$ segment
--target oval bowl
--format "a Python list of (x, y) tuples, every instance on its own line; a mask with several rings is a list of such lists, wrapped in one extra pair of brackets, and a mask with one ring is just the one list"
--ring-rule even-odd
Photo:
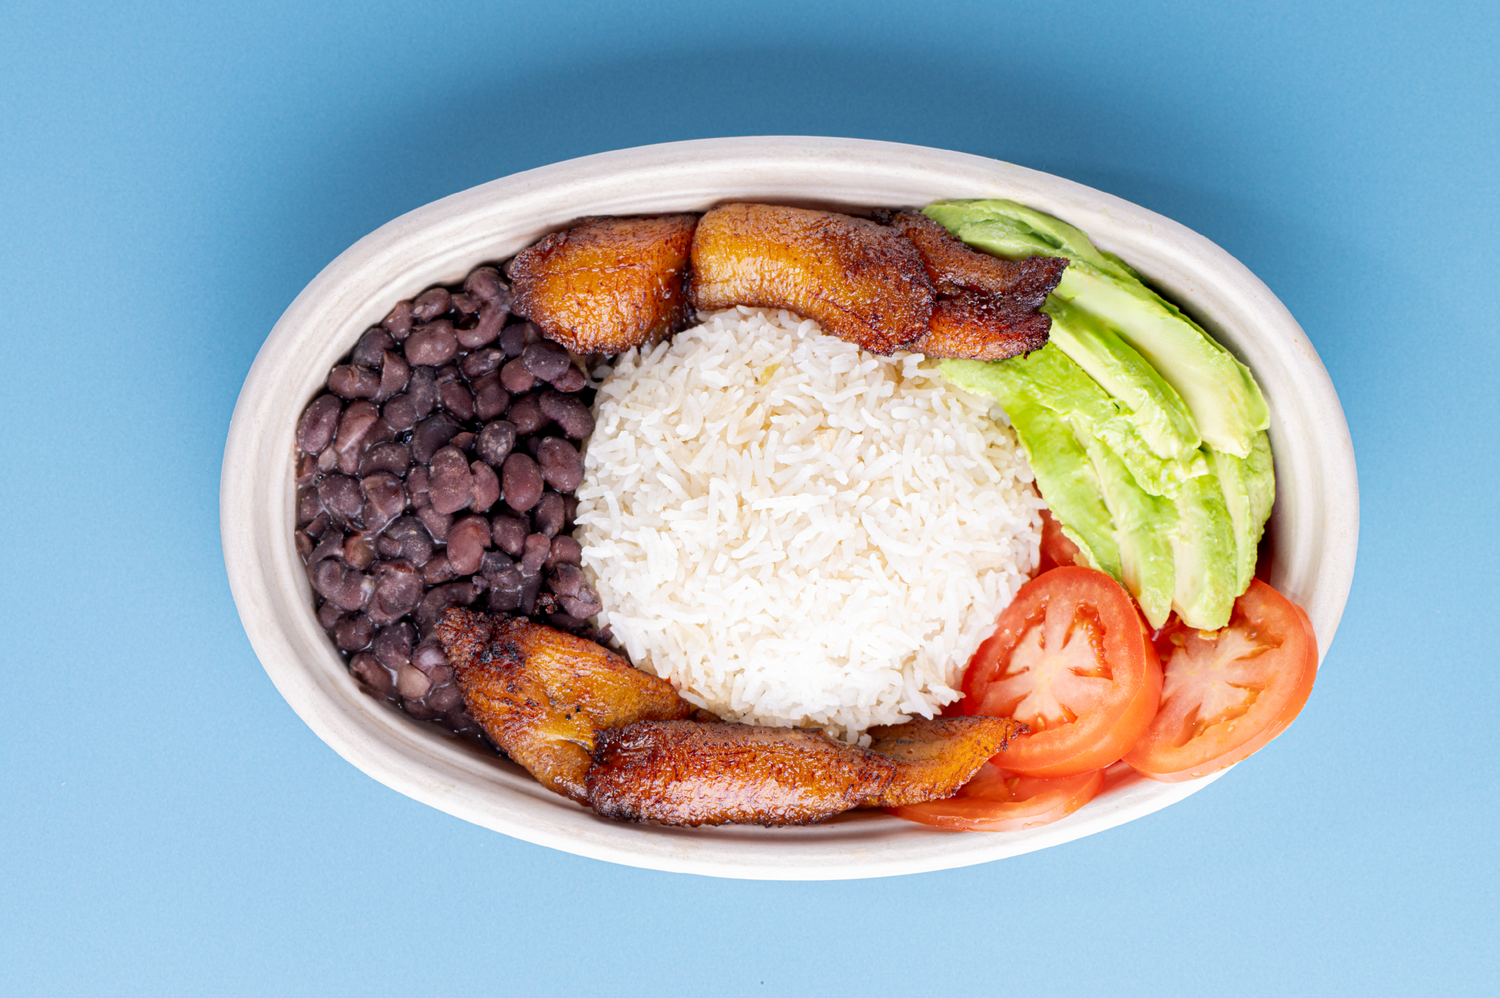
[(1086, 231), (1101, 248), (1121, 255), (1253, 369), (1270, 403), (1278, 491), (1261, 567), (1268, 582), (1306, 608), (1324, 650), (1333, 638), (1351, 586), (1358, 533), (1357, 484), (1351, 438), (1333, 386), (1311, 343), (1285, 307), (1247, 268), (1201, 234), (1129, 202), (1045, 173), (963, 153), (886, 142), (810, 137), (749, 137), (670, 143), (590, 156), (502, 178), (412, 211), (361, 239), (326, 267), (285, 311), (259, 352), (238, 399), (228, 437), (221, 479), (221, 535), (232, 594), (252, 645), (275, 686), (315, 733), (355, 766), (393, 789), (466, 820), (524, 840), (593, 858), (668, 871), (757, 879), (841, 879), (906, 874), (992, 861), (1090, 835), (1181, 801), (1222, 774), (1174, 785), (1152, 782), (1117, 764), (1097, 799), (1062, 821), (1020, 833), (951, 833), (871, 812), (852, 812), (821, 825), (793, 828), (737, 827), (686, 829), (616, 823), (541, 789), (521, 768), (362, 693), (314, 616), (310, 587), (294, 547), (294, 423), (333, 365), (396, 302), (434, 284), (454, 284), (479, 262), (500, 260), (578, 216), (696, 210), (737, 199), (852, 207), (922, 205), (939, 198), (1005, 197), (1056, 215)]

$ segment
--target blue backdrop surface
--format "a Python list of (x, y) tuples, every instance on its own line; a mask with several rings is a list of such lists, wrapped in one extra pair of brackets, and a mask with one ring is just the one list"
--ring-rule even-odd
[[(11, 3), (0, 39), (0, 295), (11, 304), (0, 343), (13, 367), (0, 395), (10, 569), (0, 582), (7, 641), (0, 775), (0, 993), (23, 995), (526, 993), (724, 994), (771, 993), (1318, 994), (1483, 994), (1500, 976), (1500, 867), (1495, 847), (1500, 689), (1493, 635), (1500, 408), (1496, 401), (1500, 255), (1500, 18), (1490, 4), (747, 3), (549, 4), (250, 3), (233, 4)], [(1304, 716), (1257, 758), (1179, 806), (1072, 845), (982, 867), (895, 879), (823, 884), (740, 883), (628, 869), (545, 850), (469, 825), (387, 790), (342, 761), (295, 717), (257, 664), (230, 599), (219, 546), (216, 487), (229, 414), (256, 350), (282, 310), (325, 263), (369, 230), (416, 206), (493, 178), (577, 155), (652, 142), (737, 134), (819, 134), (887, 139), (964, 150), (1053, 172), (1146, 205), (1215, 239), (1265, 280), (1306, 328), (1342, 396), (1359, 458), (1363, 524), (1358, 574), (1342, 626)]]

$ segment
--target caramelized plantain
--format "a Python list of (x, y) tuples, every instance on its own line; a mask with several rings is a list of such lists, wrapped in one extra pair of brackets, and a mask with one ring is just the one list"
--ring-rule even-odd
[(509, 266), (513, 295), (512, 310), (536, 323), (546, 336), (578, 354), (613, 354), (675, 331), (690, 317), (684, 281), (697, 215), (681, 214), (649, 217), (590, 218), (548, 236), (520, 252)]
[(674, 719), (690, 716), (694, 707), (679, 698), (669, 683), (636, 669), (623, 658), (593, 642), (522, 619), (503, 619), (454, 607), (446, 612), (436, 629), (471, 715), (501, 749), (551, 790), (586, 804), (584, 780), (599, 729), (620, 727), (643, 719)]
[(902, 724), (874, 727), (868, 732), (872, 739), (871, 750), (897, 762), (891, 783), (883, 790), (865, 800), (860, 807), (891, 807), (942, 799), (952, 796), (992, 757), (1002, 751), (1010, 738), (1029, 731), (1026, 725), (1008, 718), (970, 716), (949, 718), (915, 719)]
[(1024, 311), (1036, 311), (1058, 284), (1068, 263), (1068, 259), (1034, 256), (1018, 261), (1004, 259), (973, 249), (951, 234), (940, 224), (916, 211), (875, 212), (876, 219), (904, 234), (913, 244), (922, 258), (925, 270), (939, 295), (956, 296), (970, 291), (1000, 297)]
[(703, 724), (690, 721), (643, 721), (615, 730), (602, 732), (586, 780), (589, 803), (603, 816), (634, 821), (649, 819), (672, 825), (747, 823), (774, 825), (813, 823), (859, 805), (886, 790), (898, 766), (888, 757), (835, 741), (820, 732), (805, 729), (760, 727), (736, 723)]
[(1050, 337), (1050, 316), (1035, 310), (1011, 306), (1005, 299), (974, 293), (966, 292), (954, 297), (940, 299), (934, 307), (928, 333), (905, 348), (932, 357), (995, 361), (1025, 354), (1044, 346)]
[(838, 213), (741, 202), (714, 208), (702, 217), (692, 240), (690, 300), (697, 309), (715, 309), (738, 305), (784, 308), (817, 321), (828, 332), (877, 354), (887, 354), (925, 334), (934, 303), (933, 289), (914, 246), (895, 229)]

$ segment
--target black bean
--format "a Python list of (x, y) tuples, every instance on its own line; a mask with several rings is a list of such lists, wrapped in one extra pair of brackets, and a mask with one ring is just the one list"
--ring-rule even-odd
[(565, 510), (564, 524), (565, 529), (569, 527), (573, 524), (578, 504), (577, 496), (571, 493), (564, 496)]
[(524, 549), (525, 540), (530, 532), (527, 524), (524, 520), (509, 516), (501, 515), (493, 518), (491, 526), (493, 539), (497, 547), (515, 557), (520, 557)]
[(462, 703), (462, 695), (458, 687), (450, 682), (438, 683), (434, 681), (434, 685), (425, 698), (425, 703), (428, 708), (440, 712), (445, 712)]
[(419, 464), (413, 467), (406, 476), (406, 486), (411, 507), (417, 510), (429, 505), (429, 494), (430, 476), (427, 466)]
[(565, 394), (555, 390), (547, 390), (539, 398), (539, 405), (543, 414), (559, 425), (567, 436), (575, 440), (581, 440), (589, 436), (595, 428), (595, 421), (587, 405), (578, 396)]
[(351, 357), (353, 363), (371, 369), (379, 369), (382, 365), (382, 357), (384, 353), (393, 349), (395, 345), (394, 339), (386, 329), (381, 326), (373, 326), (363, 334), (352, 352)]
[(542, 534), (531, 534), (525, 540), (520, 563), (523, 573), (528, 575), (540, 573), (550, 550), (550, 538)]
[(450, 442), (452, 446), (466, 453), (471, 452), (476, 435), (475, 433), (464, 431), (455, 435)]
[(402, 699), (401, 708), (406, 714), (414, 719), (422, 721), (431, 720), (439, 716), (438, 712), (426, 706), (425, 701), (418, 699)]
[[(465, 315), (471, 315), (478, 311), (482, 303), (477, 297), (464, 293), (451, 295), (451, 308)], [(462, 336), (460, 340), (462, 345)]]
[(345, 537), (340, 555), (341, 560), (350, 567), (363, 571), (368, 569), (376, 561), (376, 553), (374, 547), (374, 533), (369, 531), (358, 531)]
[(534, 460), (523, 454), (511, 453), (504, 461), (501, 474), (502, 495), (506, 503), (518, 512), (528, 512), (539, 500), (543, 490), (543, 477), (540, 469)]
[(312, 587), (321, 595), (340, 609), (351, 612), (362, 609), (373, 588), (373, 580), (360, 571), (345, 566), (335, 558), (318, 562), (311, 572)]
[(405, 488), (401, 480), (390, 472), (377, 472), (362, 479), (360, 485), (365, 497), (365, 502), (362, 512), (362, 520), (367, 530), (378, 532), (402, 514), (406, 507), (407, 497)]
[(506, 360), (505, 355), (500, 349), (493, 347), (488, 347), (475, 350), (464, 357), (460, 366), (464, 376), (473, 381), (498, 370)]
[(370, 369), (356, 365), (338, 365), (331, 370), (327, 380), (329, 390), (345, 399), (370, 399), (375, 397), (379, 390), (380, 376)]
[(410, 561), (402, 559), (380, 562), (375, 569), (375, 585), (367, 609), (370, 618), (377, 624), (393, 623), (414, 610), (419, 604), (423, 594), (423, 577)]
[(558, 601), (567, 613), (577, 618), (587, 618), (595, 616), (603, 610), (602, 604), (591, 589), (585, 589), (585, 594), (577, 597), (560, 597)]
[(403, 355), (388, 350), (383, 355), (378, 389), (374, 399), (383, 402), (395, 396), (404, 390), (408, 382), (411, 368)]
[(448, 661), (439, 640), (435, 638), (428, 638), (415, 648), (411, 656), (411, 664), (435, 681), (441, 681), (451, 674)]
[(575, 393), (582, 390), (587, 384), (587, 378), (584, 372), (576, 365), (572, 365), (558, 378), (551, 382), (557, 390), (567, 393)]
[(495, 550), (487, 550), (482, 556), (477, 572), (493, 583), (500, 575), (514, 567), (514, 563), (505, 553)]
[(491, 612), (510, 612), (520, 608), (525, 583), (525, 579), (519, 569), (512, 567), (501, 572), (492, 579), (488, 606)]
[(397, 343), (406, 339), (412, 329), (412, 303), (408, 300), (404, 300), (397, 303), (382, 321), (381, 325), (389, 331)]
[(439, 287), (426, 290), (412, 301), (412, 317), (421, 322), (427, 322), (449, 311), (451, 304), (450, 294), (446, 289)]
[(475, 453), (481, 459), (496, 467), (500, 467), (513, 448), (516, 438), (516, 429), (513, 424), (503, 420), (489, 423), (480, 430), (475, 442)]
[(551, 570), (562, 564), (581, 565), (582, 550), (581, 543), (573, 537), (568, 535), (560, 535), (553, 538), (549, 555), (544, 567)]
[(556, 492), (546, 491), (542, 496), (532, 513), (532, 521), (536, 532), (550, 538), (555, 537), (562, 528), (564, 517), (564, 498)]
[(429, 532), (416, 516), (405, 515), (392, 522), (383, 535), (400, 543), (400, 556), (418, 566), (424, 564), (431, 558), (435, 546)]
[(483, 377), (474, 382), (472, 386), (475, 398), (475, 415), (481, 421), (488, 422), (504, 414), (509, 405), (509, 395), (501, 383), (498, 372)]
[(474, 326), (466, 330), (456, 330), (456, 335), (461, 345), (466, 349), (473, 349), (487, 345), (495, 341), (508, 314), (508, 302), (503, 304), (497, 300), (483, 303), (479, 310), (479, 317)]
[(565, 348), (550, 340), (543, 339), (527, 345), (522, 352), (521, 359), (527, 370), (540, 380), (549, 381), (561, 376), (571, 364), (570, 356)]
[(450, 607), (471, 605), (487, 587), (482, 581), (467, 580), (437, 586), (427, 592), (415, 612), (415, 622), (420, 634), (429, 635), (444, 612)]
[(406, 392), (412, 397), (416, 410), (418, 419), (424, 419), (436, 409), (438, 401), (438, 388), (435, 368), (421, 366), (412, 368)]
[(323, 560), (331, 558), (338, 559), (342, 558), (345, 536), (342, 530), (328, 531), (305, 561), (310, 568)]
[(437, 413), (417, 423), (409, 444), (411, 455), (415, 463), (428, 464), (436, 452), (446, 446), (462, 429), (458, 422), (446, 413)]
[(360, 458), (359, 474), (363, 476), (379, 472), (387, 472), (399, 476), (404, 476), (411, 464), (409, 448), (403, 443), (387, 442), (371, 446)]
[(379, 696), (393, 698), (396, 693), (395, 675), (380, 663), (372, 653), (362, 652), (354, 656), (349, 667), (351, 673)]
[(419, 419), (415, 400), (408, 394), (399, 394), (386, 402), (382, 408), (382, 416), (392, 427), (399, 431), (410, 429)]
[(525, 615), (530, 615), (535, 612), (537, 599), (540, 594), (543, 580), (541, 574), (528, 574), (522, 569), (523, 584), (521, 592), (521, 601), (518, 610)]
[(331, 522), (331, 516), (325, 511), (314, 518), (314, 520), (306, 526), (305, 532), (315, 538), (321, 538), (327, 529)]
[(526, 368), (520, 358), (516, 358), (507, 362), (500, 370), (501, 383), (511, 394), (519, 394), (532, 388), (536, 382), (535, 376)]
[(458, 364), (448, 363), (435, 368), (434, 374), (435, 384), (440, 388), (445, 384), (461, 381), (463, 376)]
[(520, 358), (526, 346), (541, 339), (541, 332), (535, 324), (530, 322), (519, 322), (506, 327), (500, 332), (499, 345), (509, 357)]
[(535, 433), (550, 422), (541, 409), (537, 393), (531, 393), (514, 400), (507, 415), (507, 420), (516, 426), (518, 434), (529, 435)]
[(449, 530), (453, 521), (453, 515), (438, 513), (430, 504), (418, 509), (416, 515), (433, 539), (439, 542), (446, 542)]
[(471, 515), (458, 520), (450, 530), (446, 550), (450, 566), (458, 575), (471, 575), (478, 571), (485, 550), (491, 543), (490, 523), (482, 516)]
[(369, 401), (358, 401), (349, 405), (340, 418), (334, 444), (338, 459), (338, 465), (347, 475), (356, 472), (366, 437), (379, 418), (379, 410)]
[(482, 461), (477, 460), (470, 463), (470, 469), (473, 481), (474, 498), (469, 509), (477, 513), (485, 513), (499, 500), (501, 488), (497, 474), (492, 466)]
[(577, 597), (582, 589), (586, 588), (587, 582), (580, 568), (570, 564), (562, 564), (557, 566), (547, 580), (547, 588), (560, 596)]
[(397, 689), (406, 700), (420, 700), (431, 688), (431, 680), (419, 670), (409, 664), (398, 670), (396, 681)]
[(405, 345), (406, 357), (411, 364), (436, 366), (445, 364), (457, 354), (458, 344), (451, 322), (439, 319), (427, 325), (415, 328), (407, 339)]
[(441, 385), (439, 389), (440, 403), (444, 409), (462, 421), (468, 421), (473, 419), (475, 414), (474, 403), (474, 397), (463, 383), (455, 381), (451, 383)]
[(509, 303), (509, 290), (502, 281), (498, 269), (485, 266), (477, 268), (468, 275), (464, 283), (464, 290), (482, 301), (491, 301), (499, 299)]
[(334, 635), (336, 645), (345, 652), (360, 651), (369, 645), (375, 630), (374, 624), (366, 614), (360, 613), (340, 620), (335, 629)]
[(356, 479), (339, 473), (334, 473), (325, 476), (317, 485), (317, 495), (321, 505), (333, 515), (348, 523), (359, 516), (363, 505), (363, 496)]
[(583, 481), (584, 469), (582, 456), (570, 443), (559, 437), (548, 437), (540, 441), (536, 457), (542, 475), (548, 484), (560, 492), (570, 492), (576, 489)]
[(312, 522), (323, 509), (321, 502), (318, 497), (316, 488), (308, 486), (298, 489), (297, 493), (296, 514), (296, 523), (297, 527), (303, 527)]
[(431, 586), (457, 579), (458, 574), (452, 566), (445, 550), (434, 555), (422, 568), (421, 572), (423, 581), (426, 586)]
[(375, 546), (377, 554), (380, 558), (387, 559), (397, 558), (401, 556), (401, 542), (391, 537), (386, 533), (381, 533), (376, 539)]
[(455, 447), (447, 446), (434, 453), (430, 463), (429, 502), (436, 512), (444, 514), (454, 513), (471, 504), (474, 499), (474, 484), (468, 461), (462, 451)]
[(301, 529), (294, 531), (294, 543), (300, 559), (306, 564), (316, 545), (314, 538)]
[(318, 606), (317, 617), (321, 626), (330, 633), (335, 629), (339, 620), (343, 619), (345, 613), (334, 604), (324, 601)]
[(301, 486), (311, 484), (318, 474), (317, 459), (316, 455), (308, 454), (301, 454), (296, 460), (295, 480), (297, 485)]
[(393, 671), (409, 662), (416, 639), (416, 629), (409, 621), (401, 621), (379, 629), (373, 640), (371, 650), (380, 663)]
[(299, 421), (296, 433), (296, 444), (304, 453), (315, 454), (322, 452), (333, 440), (343, 406), (342, 400), (334, 394), (324, 394), (313, 400), (304, 411)]
[(588, 621), (565, 613), (553, 613), (548, 616), (548, 622), (556, 629), (577, 633), (588, 629)]

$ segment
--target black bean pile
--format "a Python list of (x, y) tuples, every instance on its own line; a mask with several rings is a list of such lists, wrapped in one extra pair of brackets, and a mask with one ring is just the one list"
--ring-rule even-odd
[(510, 291), (498, 270), (487, 266), (472, 271), (461, 288), (433, 288), (395, 306), (328, 375), (327, 390), (308, 405), (297, 424), (297, 545), (315, 593), (318, 619), (345, 656), (351, 672), (372, 693), (390, 699), (415, 719), (436, 719), (463, 733), (476, 733), (433, 628), (448, 607), (477, 605), (593, 637), (588, 620), (603, 608), (581, 571), (581, 545), (570, 534), (583, 467), (580, 446), (594, 428), (588, 379), (563, 347), (543, 338), (534, 324), (509, 315)]

